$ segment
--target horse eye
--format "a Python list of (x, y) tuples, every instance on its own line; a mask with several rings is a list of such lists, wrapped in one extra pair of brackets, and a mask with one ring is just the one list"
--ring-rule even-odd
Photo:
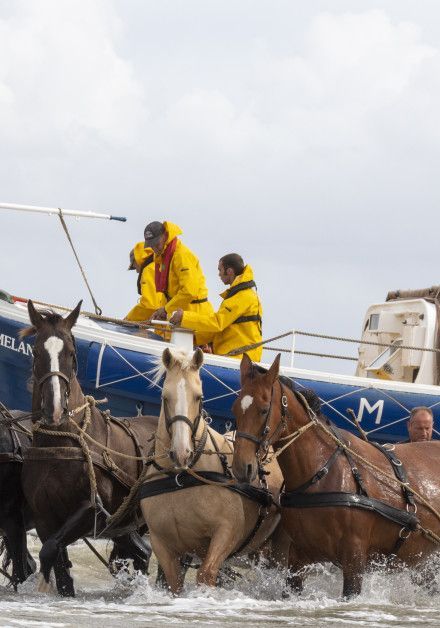
[(203, 396), (204, 395), (196, 395), (195, 398), (195, 400), (199, 402), (200, 401), (202, 400)]
[(264, 416), (268, 414), (269, 410), (269, 408), (267, 407), (265, 407), (260, 410), (260, 414)]

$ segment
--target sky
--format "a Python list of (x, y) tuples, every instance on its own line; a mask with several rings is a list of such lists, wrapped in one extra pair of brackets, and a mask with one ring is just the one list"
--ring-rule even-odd
[[(96, 299), (106, 315), (123, 317), (136, 301), (136, 276), (127, 270), (129, 250), (142, 238), (145, 225), (152, 220), (171, 220), (183, 228), (182, 240), (198, 255), (206, 276), (211, 300), (217, 308), (222, 287), (217, 275), (217, 261), (224, 253), (239, 252), (253, 268), (264, 310), (264, 337), (269, 337), (294, 329), (359, 338), (367, 306), (384, 300), (388, 290), (426, 287), (440, 283), (435, 259), (439, 232), (440, 100), (440, 6), (437, 0), (313, 0), (38, 0), (0, 0), (0, 202), (89, 210), (126, 216), (127, 223), (66, 219)], [(57, 217), (0, 211), (0, 288), (13, 294), (72, 307), (83, 297), (86, 310), (93, 307)], [(356, 345), (328, 345), (298, 337), (297, 349), (356, 356)], [(354, 372), (354, 363), (298, 357), (296, 366), (344, 372)]]

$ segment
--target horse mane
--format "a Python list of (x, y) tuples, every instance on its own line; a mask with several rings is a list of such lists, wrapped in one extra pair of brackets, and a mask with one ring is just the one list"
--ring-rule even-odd
[[(44, 317), (45, 321), (54, 326), (61, 320), (64, 320), (62, 316), (51, 309), (45, 310), (38, 310), (39, 314)], [(23, 329), (19, 331), (19, 337), (22, 339), (29, 336), (35, 335), (37, 332), (36, 326), (30, 326)]]
[[(188, 371), (192, 367), (192, 363), (194, 352), (183, 349), (182, 348), (168, 347), (169, 351), (170, 351), (175, 362), (179, 363), (180, 369), (183, 371)], [(152, 377), (153, 384), (158, 384), (159, 382), (167, 371), (162, 359), (162, 355), (161, 355), (154, 358), (155, 366), (148, 372)]]
[[(296, 393), (300, 393), (304, 398), (314, 413), (319, 416), (321, 415), (321, 401), (315, 392), (311, 389), (306, 389), (306, 388), (299, 390), (293, 381), (288, 377), (283, 375), (279, 375), (278, 378), (281, 383), (287, 387), (294, 393), (301, 405), (304, 405), (300, 397)], [(268, 370), (261, 366), (253, 363), (251, 368), (261, 374), (266, 374)], [(251, 372), (251, 377), (254, 375)]]

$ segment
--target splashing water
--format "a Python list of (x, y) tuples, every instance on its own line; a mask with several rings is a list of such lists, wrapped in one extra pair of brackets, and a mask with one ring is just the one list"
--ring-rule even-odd
[[(31, 626), (63, 627), (78, 626), (109, 627), (126, 625), (156, 626), (174, 624), (180, 626), (195, 623), (199, 626), (226, 626), (230, 627), (295, 625), (300, 626), (376, 626), (385, 627), (408, 626), (420, 623), (439, 626), (440, 594), (433, 595), (414, 583), (414, 574), (409, 570), (394, 572), (384, 569), (366, 575), (362, 594), (353, 601), (343, 602), (340, 598), (342, 587), (342, 577), (339, 570), (327, 565), (310, 568), (304, 592), (301, 596), (286, 594), (285, 575), (279, 570), (268, 570), (258, 566), (247, 570), (240, 570), (240, 577), (221, 588), (196, 587), (193, 570), (189, 571), (183, 595), (175, 598), (154, 586), (155, 565), (152, 560), (150, 577), (138, 575), (133, 579), (122, 576), (114, 580), (81, 542), (69, 548), (77, 594), (75, 599), (63, 599), (55, 595), (43, 595), (36, 592), (38, 576), (34, 575), (20, 587), (17, 594), (0, 585), (0, 627)], [(438, 556), (430, 562), (436, 574), (436, 583), (440, 586), (440, 560)], [(39, 543), (30, 537), (30, 548), (35, 557), (38, 553)], [(102, 541), (96, 543), (100, 551), (106, 553), (106, 543)]]

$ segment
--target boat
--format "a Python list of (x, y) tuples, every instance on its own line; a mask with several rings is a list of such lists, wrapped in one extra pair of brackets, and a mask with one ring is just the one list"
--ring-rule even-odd
[[(438, 322), (439, 306), (434, 288), (406, 293), (390, 293), (386, 301), (369, 307), (363, 321), (356, 372), (352, 376), (283, 366), (282, 373), (293, 381), (298, 390), (313, 389), (320, 397), (324, 414), (338, 426), (357, 433), (357, 422), (370, 438), (379, 442), (397, 442), (407, 439), (406, 423), (412, 408), (423, 405), (433, 409), (435, 426), (440, 418), (440, 388), (438, 384)], [(90, 314), (81, 314), (74, 329), (78, 358), (78, 377), (85, 393), (93, 395), (96, 399), (107, 398), (105, 406), (113, 415), (129, 417), (141, 414), (159, 414), (161, 400), (161, 386), (153, 381), (152, 371), (167, 344), (155, 334), (140, 332), (136, 326), (128, 326), (122, 321), (114, 321)], [(12, 297), (0, 291), (0, 399), (7, 407), (28, 411), (32, 407), (28, 383), (32, 370), (32, 338), (20, 339), (20, 330), (29, 325), (26, 299)], [(230, 357), (207, 354), (201, 372), (204, 394), (204, 407), (211, 417), (214, 428), (224, 432), (234, 428), (234, 419), (231, 408), (240, 388), (239, 360)], [(173, 330), (171, 341), (175, 346), (192, 347), (192, 333), (187, 330)], [(59, 313), (67, 313), (67, 308), (58, 308)], [(440, 433), (435, 429), (433, 437), (438, 438)]]
[[(399, 442), (407, 439), (407, 423), (412, 407), (426, 406), (432, 409), (434, 417), (433, 438), (439, 438), (440, 402), (440, 285), (428, 289), (389, 292), (385, 301), (369, 306), (364, 318), (359, 339), (347, 339), (292, 330), (271, 340), (286, 336), (291, 338), (290, 365), (281, 367), (282, 374), (290, 379), (298, 390), (311, 389), (320, 397), (324, 414), (338, 426), (357, 433), (361, 430), (368, 438), (381, 442)], [(159, 414), (161, 399), (161, 383), (155, 383), (152, 373), (167, 344), (161, 336), (170, 337), (171, 344), (193, 349), (193, 333), (189, 330), (169, 328), (162, 336), (155, 333), (158, 323), (149, 330), (144, 326), (102, 316), (86, 280), (87, 287), (95, 307), (95, 314), (82, 312), (73, 331), (76, 338), (79, 380), (85, 393), (107, 400), (102, 406), (116, 416), (127, 417), (143, 414)], [(32, 369), (32, 338), (20, 339), (20, 331), (29, 325), (26, 298), (13, 297), (0, 290), (0, 401), (10, 409), (31, 410), (30, 380)], [(204, 394), (204, 406), (212, 420), (213, 427), (222, 433), (235, 428), (231, 407), (240, 389), (239, 361), (232, 357), (207, 354), (201, 372)], [(295, 350), (296, 338), (301, 335), (351, 342), (358, 345), (359, 358), (348, 358), (357, 362), (354, 375), (304, 369), (295, 367), (296, 356), (304, 352)], [(69, 234), (64, 217), (69, 216), (125, 221), (124, 217), (75, 210), (0, 203), (0, 209), (58, 215), (78, 263), (80, 263)], [(70, 310), (62, 306), (53, 308), (63, 314)], [(333, 355), (310, 353), (327, 357), (342, 357)]]

